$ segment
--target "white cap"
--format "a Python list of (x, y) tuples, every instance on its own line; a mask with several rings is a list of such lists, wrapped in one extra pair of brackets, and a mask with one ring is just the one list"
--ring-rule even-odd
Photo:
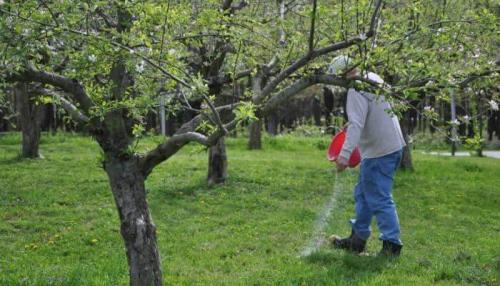
[(332, 74), (337, 74), (341, 73), (345, 71), (350, 67), (348, 66), (354, 62), (350, 57), (344, 55), (340, 55), (340, 56), (335, 57), (332, 61), (328, 66), (328, 68), (327, 73)]
[(377, 83), (382, 84), (384, 83), (384, 81), (378, 74), (371, 72), (369, 72), (364, 76), (365, 78)]

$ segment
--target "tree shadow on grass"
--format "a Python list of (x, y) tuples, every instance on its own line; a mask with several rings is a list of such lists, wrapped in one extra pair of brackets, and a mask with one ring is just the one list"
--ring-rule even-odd
[(43, 157), (35, 158), (25, 158), (21, 156), (20, 152), (17, 152), (15, 156), (10, 156), (0, 157), (0, 166), (4, 165), (6, 166), (23, 163), (28, 162), (43, 160), (44, 159)]
[(185, 184), (180, 185), (161, 183), (158, 185), (148, 188), (147, 187), (148, 192), (155, 193), (155, 197), (167, 200), (189, 198), (195, 197), (199, 193), (210, 191), (217, 187), (208, 185), (205, 181), (201, 181), (194, 180), (188, 183), (190, 184), (183, 183)]

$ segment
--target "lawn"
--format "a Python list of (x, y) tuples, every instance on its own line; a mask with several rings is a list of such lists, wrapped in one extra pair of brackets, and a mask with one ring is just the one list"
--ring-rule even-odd
[[(153, 218), (157, 227), (165, 284), (170, 285), (500, 285), (500, 160), (485, 158), (455, 158), (433, 157), (415, 152), (414, 157), (416, 171), (412, 173), (398, 172), (393, 193), (399, 209), (404, 245), (402, 257), (394, 260), (367, 256), (357, 256), (323, 246), (309, 257), (299, 257), (300, 253), (311, 238), (315, 220), (332, 195), (335, 178), (332, 166), (325, 158), (326, 138), (285, 137), (265, 138), (263, 151), (247, 151), (245, 139), (228, 139), (229, 179), (225, 186), (209, 187), (205, 184), (207, 154), (195, 145), (189, 146), (155, 170), (147, 182), (148, 196)], [(105, 174), (101, 168), (99, 146), (89, 138), (70, 135), (44, 136), (41, 148), (44, 160), (17, 160), (20, 139), (18, 133), (0, 136), (0, 285), (128, 285), (128, 273), (124, 248), (121, 239), (117, 214)], [(356, 181), (357, 169), (340, 175), (343, 183), (325, 233), (347, 234), (350, 230), (347, 221), (353, 211), (352, 188)], [(375, 254), (381, 246), (376, 231), (369, 243), (369, 253)], [(159, 138), (149, 138), (137, 146), (140, 150), (152, 145)]]

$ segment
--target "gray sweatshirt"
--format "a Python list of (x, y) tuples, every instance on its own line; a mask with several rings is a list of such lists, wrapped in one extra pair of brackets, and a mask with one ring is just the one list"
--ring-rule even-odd
[(361, 153), (362, 159), (375, 158), (383, 156), (392, 153), (401, 149), (406, 145), (401, 130), (397, 117), (388, 113), (391, 108), (390, 104), (386, 101), (384, 96), (377, 96), (371, 93), (356, 90), (352, 88), (348, 90), (346, 110), (349, 120), (347, 130), (347, 137), (340, 155), (348, 160), (355, 146), (359, 146)]

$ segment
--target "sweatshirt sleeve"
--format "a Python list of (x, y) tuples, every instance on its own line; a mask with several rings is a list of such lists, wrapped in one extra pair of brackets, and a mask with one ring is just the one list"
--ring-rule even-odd
[(360, 94), (352, 88), (348, 90), (346, 108), (347, 115), (349, 120), (347, 128), (347, 136), (345, 142), (341, 151), (340, 156), (346, 159), (349, 159), (353, 150), (359, 143), (362, 131), (364, 126), (368, 111), (368, 100), (364, 96)]

